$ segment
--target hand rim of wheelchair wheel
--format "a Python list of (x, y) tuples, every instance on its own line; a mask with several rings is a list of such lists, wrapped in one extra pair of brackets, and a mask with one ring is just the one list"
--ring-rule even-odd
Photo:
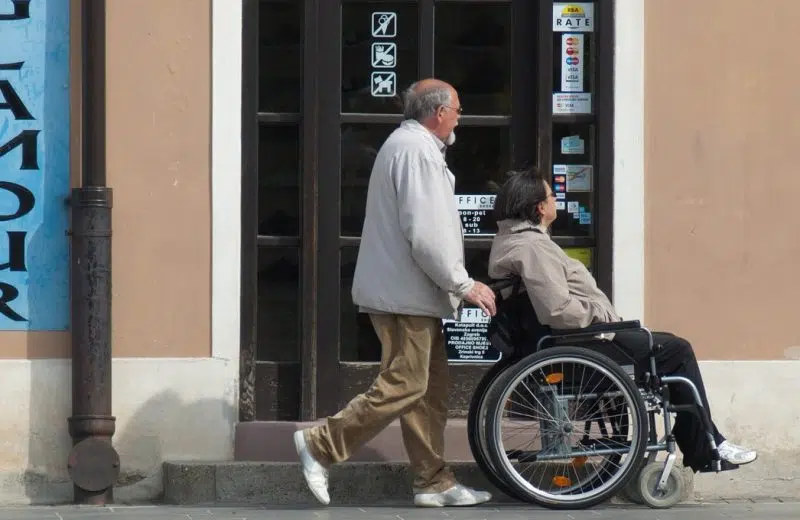
[[(647, 438), (647, 429), (645, 407), (638, 389), (619, 365), (608, 357), (585, 348), (568, 346), (549, 348), (531, 355), (504, 374), (494, 390), (492, 398), (495, 411), (486, 418), (493, 423), (493, 428), (489, 428), (491, 439), (496, 445), (490, 448), (499, 470), (511, 485), (525, 495), (527, 500), (551, 509), (586, 508), (609, 499), (632, 477), (637, 475), (642, 462)], [(539, 489), (533, 486), (519, 474), (505, 455), (505, 449), (500, 431), (502, 422), (503, 407), (499, 403), (505, 403), (516, 387), (531, 374), (547, 365), (553, 365), (559, 363), (577, 363), (588, 367), (607, 378), (622, 392), (633, 422), (629, 426), (635, 433), (628, 456), (616, 475), (600, 486), (587, 492), (572, 495), (558, 494)]]
[(666, 484), (666, 491), (660, 495), (656, 495), (656, 488), (661, 475), (664, 469), (664, 464), (659, 462), (646, 465), (641, 471), (637, 478), (638, 489), (638, 493), (644, 504), (651, 508), (658, 509), (664, 509), (669, 508), (679, 503), (682, 497), (685, 485), (683, 476), (679, 468), (674, 465), (671, 469)]

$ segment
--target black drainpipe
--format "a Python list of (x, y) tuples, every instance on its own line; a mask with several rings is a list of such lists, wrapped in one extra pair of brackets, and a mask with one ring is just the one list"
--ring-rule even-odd
[(71, 212), (71, 334), (72, 356), (72, 414), (68, 421), (73, 444), (68, 460), (68, 471), (74, 485), (73, 502), (77, 504), (103, 505), (113, 502), (113, 488), (120, 471), (119, 457), (111, 442), (115, 429), (115, 418), (112, 414), (111, 277), (112, 190), (106, 186), (106, 142), (105, 43), (106, 0), (81, 0), (82, 101), (82, 128), (81, 187), (72, 190), (70, 200)]

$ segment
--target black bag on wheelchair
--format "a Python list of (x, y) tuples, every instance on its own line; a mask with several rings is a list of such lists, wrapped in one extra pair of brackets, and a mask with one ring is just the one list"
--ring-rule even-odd
[[(549, 332), (549, 328), (539, 323), (526, 290), (519, 275), (495, 281), (490, 284), (496, 295), (496, 314), (491, 319), (488, 325), (487, 336), (491, 345), (505, 356), (509, 357), (528, 354), (535, 350), (537, 340)], [(512, 290), (508, 297), (502, 297), (502, 291), (510, 286)]]

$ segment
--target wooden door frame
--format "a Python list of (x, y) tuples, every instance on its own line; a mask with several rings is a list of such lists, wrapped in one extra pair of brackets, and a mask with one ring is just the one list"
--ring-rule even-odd
[[(242, 202), (240, 420), (295, 418), (308, 421), (334, 413), (351, 397), (366, 388), (377, 372), (377, 363), (340, 362), (339, 254), (343, 246), (357, 245), (360, 238), (340, 237), (340, 145), (337, 132), (326, 138), (324, 129), (339, 128), (343, 120), (340, 114), (341, 37), (339, 23), (320, 23), (326, 20), (340, 20), (340, 1), (304, 0), (304, 63), (302, 133), (302, 192), (301, 287), (301, 362), (292, 366), (256, 361), (257, 281), (258, 233), (257, 225), (258, 203), (258, 0), (243, 0)], [(602, 290), (611, 297), (613, 245), (613, 128), (614, 0), (595, 0), (597, 60), (594, 96), (599, 175), (595, 193), (596, 215), (595, 237), (591, 239), (558, 239), (560, 246), (595, 246), (595, 275)], [(512, 141), (515, 134), (537, 132), (536, 161), (544, 171), (552, 171), (551, 155), (552, 115), (552, 66), (512, 72), (514, 113), (530, 113), (531, 118), (512, 125)], [(514, 2), (512, 46), (529, 45), (521, 28), (538, 5), (539, 19), (536, 46), (537, 62), (551, 63), (553, 56), (551, 25), (552, 1), (524, 2)], [(419, 0), (419, 77), (433, 77), (434, 0)], [(451, 363), (452, 396), (463, 396), (453, 403), (451, 415), (463, 415), (474, 384), (488, 366)], [(513, 160), (515, 167), (523, 166), (533, 158), (515, 150)], [(389, 123), (394, 116), (373, 116)], [(335, 268), (321, 265), (320, 261), (336, 263)], [(485, 239), (476, 239), (466, 247), (473, 247)], [(525, 97), (525, 84), (534, 92)]]

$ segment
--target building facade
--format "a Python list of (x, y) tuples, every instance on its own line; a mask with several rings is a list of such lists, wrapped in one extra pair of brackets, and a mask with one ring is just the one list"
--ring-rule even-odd
[[(353, 309), (348, 291), (358, 245), (371, 157), (400, 118), (397, 94), (414, 79), (436, 75), (458, 87), (464, 109), (456, 145), (448, 153), (465, 226), (468, 269), (482, 277), (493, 232), (487, 209), (506, 169), (535, 165), (552, 171), (563, 205), (554, 234), (561, 247), (587, 263), (622, 315), (690, 338), (699, 356), (716, 421), (727, 434), (761, 450), (759, 462), (734, 474), (698, 476), (694, 490), (704, 496), (793, 496), (800, 436), (794, 428), (800, 409), (789, 397), (800, 393), (797, 373), (800, 339), (792, 327), (797, 218), (790, 199), (798, 187), (790, 145), (800, 132), (793, 120), (799, 76), (766, 35), (769, 28), (800, 13), (800, 3), (789, 1), (597, 0), (593, 2), (500, 1), (143, 0), (106, 2), (106, 179), (114, 191), (112, 327), (114, 443), (123, 465), (115, 495), (120, 499), (152, 499), (161, 493), (163, 460), (265, 458), (245, 445), (331, 413), (372, 381), (379, 351), (373, 333)], [(0, 64), (20, 63), (29, 53), (64, 58), (38, 66), (63, 85), (36, 105), (25, 65), (1, 67), (0, 166), (47, 204), (36, 222), (2, 220), (9, 239), (0, 282), (24, 290), (23, 321), (6, 316), (0, 323), (3, 412), (0, 500), (11, 502), (69, 500), (70, 333), (67, 279), (68, 222), (56, 203), (79, 183), (81, 159), (80, 0), (64, 0), (60, 15), (50, 0), (0, 1), (0, 24), (45, 23), (39, 52), (22, 45), (2, 46)], [(496, 355), (462, 332), (475, 324), (447, 324), (453, 377), (452, 416), (463, 418), (472, 388)], [(39, 119), (64, 145), (39, 150), (44, 178), (63, 181), (59, 189), (30, 184), (22, 146), (5, 145)], [(28, 271), (19, 270), (19, 233), (27, 229)], [(33, 117), (28, 120), (8, 94), (12, 86)], [(18, 207), (0, 198), (1, 213), (11, 216)], [(32, 21), (8, 14), (29, 7)], [(36, 229), (52, 249), (36, 248)], [(51, 263), (34, 261), (47, 250)]]

